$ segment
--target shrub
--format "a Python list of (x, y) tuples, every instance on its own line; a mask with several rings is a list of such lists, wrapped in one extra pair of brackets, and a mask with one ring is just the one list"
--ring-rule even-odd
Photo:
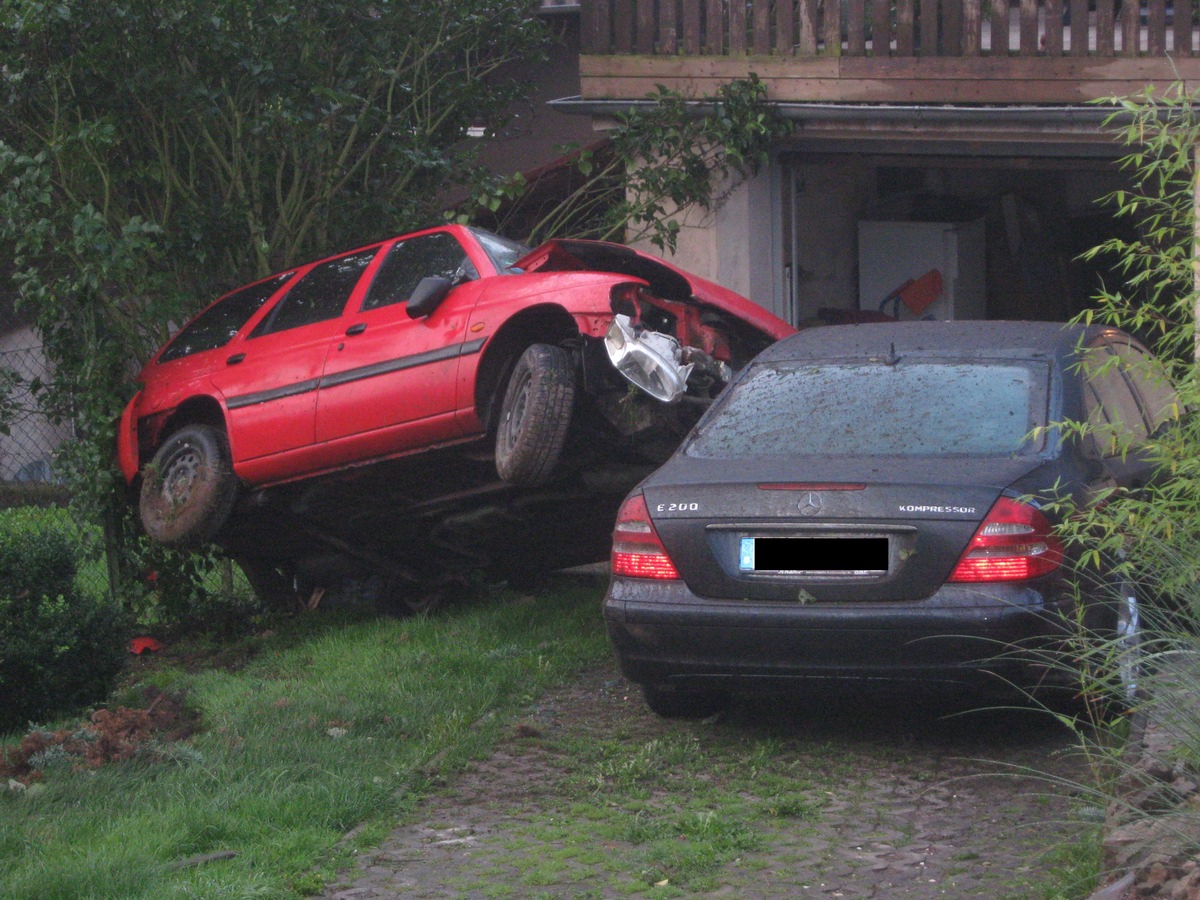
[(38, 719), (74, 710), (104, 697), (124, 662), (126, 631), (121, 613), (106, 601), (79, 594), (74, 585), (77, 563), (77, 547), (62, 516), (47, 515), (48, 510), (9, 510), (0, 515), (0, 698), (0, 733)]

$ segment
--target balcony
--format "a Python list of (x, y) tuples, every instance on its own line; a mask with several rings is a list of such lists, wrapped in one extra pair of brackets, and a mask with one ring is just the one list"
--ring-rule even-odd
[(1179, 79), (1200, 83), (1200, 23), (1193, 3), (1171, 0), (1008, 0), (582, 0), (581, 99), (586, 100), (633, 100), (644, 96), (660, 84), (694, 96), (711, 96), (720, 84), (754, 72), (767, 83), (770, 99), (783, 103), (1023, 105), (1075, 104), (1137, 92), (1152, 83), (1162, 86)]

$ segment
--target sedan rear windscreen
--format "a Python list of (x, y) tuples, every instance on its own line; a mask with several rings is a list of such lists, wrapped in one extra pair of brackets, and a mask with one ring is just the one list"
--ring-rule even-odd
[(789, 363), (754, 366), (730, 391), (699, 427), (686, 451), (689, 456), (719, 458), (789, 456), (1006, 456), (1036, 452), (1042, 441), (1029, 438), (1032, 429), (1045, 424), (1047, 371), (1041, 364), (1005, 361), (899, 361), (893, 364), (883, 362)]

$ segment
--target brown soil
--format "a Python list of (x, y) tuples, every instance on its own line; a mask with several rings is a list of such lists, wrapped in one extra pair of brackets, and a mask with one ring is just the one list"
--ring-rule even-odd
[[(364, 854), (324, 896), (328, 898), (557, 897), (601, 898), (629, 896), (798, 897), (1040, 897), (1051, 866), (1044, 852), (1079, 835), (1077, 792), (1030, 775), (1038, 771), (1069, 782), (1086, 781), (1086, 765), (1072, 750), (1073, 737), (1048, 716), (1001, 710), (953, 714), (963, 706), (907, 697), (874, 702), (816, 696), (798, 701), (743, 701), (714, 722), (690, 723), (661, 720), (646, 710), (637, 691), (607, 665), (541, 701), (509, 734), (495, 754), (431, 795), (377, 848)], [(729, 859), (701, 883), (655, 882), (638, 860), (642, 850), (636, 843), (597, 834), (586, 855), (567, 846), (589, 827), (562, 830), (547, 823), (588, 821), (579, 804), (628, 805), (628, 801), (592, 788), (572, 749), (617, 741), (632, 754), (652, 741), (676, 738), (693, 734), (714, 771), (741, 773), (728, 779), (728, 790), (742, 793), (753, 808), (751, 760), (767, 761), (776, 772), (814, 773), (818, 787), (806, 782), (819, 812), (803, 819), (757, 815), (752, 824), (763, 839), (758, 848)], [(652, 789), (638, 807), (685, 802), (669, 785)], [(528, 872), (551, 858), (564, 861), (534, 881)]]

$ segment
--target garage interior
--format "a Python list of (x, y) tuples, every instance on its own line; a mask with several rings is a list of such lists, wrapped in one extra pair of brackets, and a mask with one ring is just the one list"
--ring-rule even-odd
[(1091, 148), (1079, 155), (992, 154), (981, 148), (970, 156), (932, 152), (881, 153), (785, 152), (778, 157), (779, 210), (777, 218), (782, 267), (781, 304), (794, 324), (863, 320), (882, 313), (900, 318), (974, 318), (1066, 321), (1089, 306), (1099, 287), (1115, 278), (1103, 259), (1083, 261), (1081, 254), (1129, 228), (1102, 199), (1126, 184), (1116, 164), (1118, 146)]

